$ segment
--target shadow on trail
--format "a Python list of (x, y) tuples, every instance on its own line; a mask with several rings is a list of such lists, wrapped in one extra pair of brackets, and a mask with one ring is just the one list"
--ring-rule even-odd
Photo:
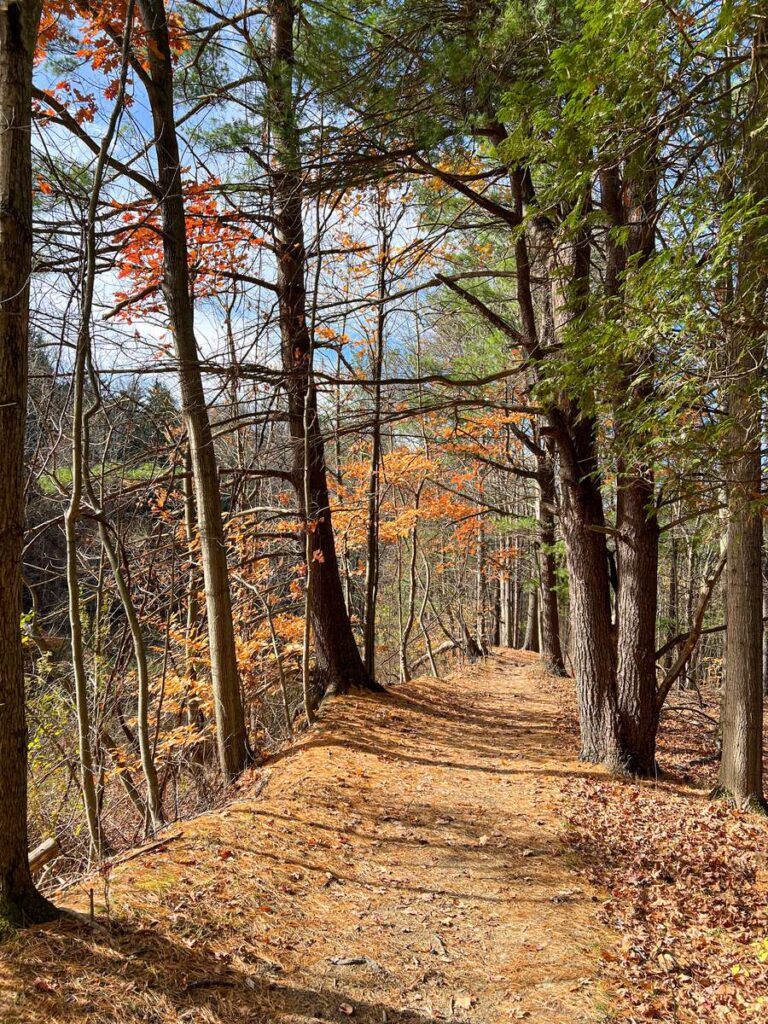
[[(572, 764), (559, 765), (555, 754), (562, 749), (564, 726), (556, 711), (544, 712), (538, 707), (535, 717), (531, 715), (532, 700), (523, 694), (517, 695), (512, 710), (502, 697), (490, 691), (479, 698), (475, 692), (470, 700), (458, 686), (447, 694), (444, 683), (420, 680), (407, 691), (391, 687), (385, 695), (367, 694), (345, 699), (342, 714), (337, 704), (330, 704), (325, 717), (310, 735), (293, 747), (273, 754), (263, 763), (267, 768), (303, 749), (334, 747), (419, 766), (498, 776), (539, 775), (546, 777), (593, 777), (589, 770), (580, 770)], [(529, 766), (517, 768), (499, 764), (500, 760), (509, 761), (519, 757), (531, 762)], [(466, 753), (467, 759), (455, 759), (456, 750)], [(518, 667), (505, 661), (500, 668)]]
[[(124, 908), (113, 929), (94, 935), (70, 922), (23, 937), (0, 978), (0, 1024), (34, 1021), (106, 1024), (277, 1024), (428, 1024), (435, 1014), (404, 1008), (436, 964), (451, 977), (450, 987), (485, 986), (489, 935), (522, 979), (562, 977), (563, 992), (572, 993), (572, 952), (580, 934), (573, 917), (590, 918), (589, 895), (572, 882), (554, 819), (539, 779), (594, 775), (579, 770), (556, 702), (543, 700), (529, 681), (527, 693), (508, 672), (525, 666), (504, 655), (446, 681), (423, 679), (384, 694), (353, 695), (329, 702), (312, 731), (262, 763), (266, 784), (256, 792), (244, 788), (227, 807), (200, 818), (170, 846), (111, 876), (113, 906)], [(451, 926), (466, 944), (460, 956), (436, 958), (434, 929)], [(360, 950), (382, 960), (338, 971), (336, 954)], [(548, 928), (548, 945), (531, 950), (527, 922)], [(427, 972), (413, 982), (414, 964)], [(560, 909), (552, 893), (573, 906)], [(448, 987), (435, 996), (446, 1006)], [(506, 686), (493, 691), (501, 675)]]
[[(25, 964), (12, 993), (0, 986), (0, 1019), (7, 1024), (15, 1018), (4, 1009), (7, 1000), (23, 1001), (25, 1013), (40, 1021), (83, 1022), (93, 1020), (118, 1024), (128, 1016), (153, 1024), (162, 1024), (170, 1017), (208, 1024), (253, 1024), (287, 1018), (340, 1024), (349, 1020), (351, 1006), (355, 1021), (365, 1024), (426, 1024), (434, 1019), (375, 1000), (363, 1001), (339, 989), (317, 990), (293, 985), (254, 953), (252, 973), (232, 968), (213, 947), (203, 944), (190, 948), (149, 927), (135, 928), (123, 921), (102, 938), (95, 939), (83, 926), (65, 922), (43, 937), (48, 952), (45, 977), (36, 974), (40, 964)], [(101, 986), (105, 977), (115, 978), (124, 999), (116, 1004), (114, 981), (108, 991)]]

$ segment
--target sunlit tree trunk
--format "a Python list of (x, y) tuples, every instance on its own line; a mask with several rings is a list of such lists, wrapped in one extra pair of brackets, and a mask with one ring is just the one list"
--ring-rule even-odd
[[(415, 524), (410, 530), (410, 551), (408, 569), (408, 585), (407, 612), (402, 628), (400, 640), (400, 677), (403, 682), (409, 681), (411, 677), (408, 655), (408, 647), (411, 635), (416, 619), (416, 607), (417, 573), (416, 569), (418, 549), (418, 530)], [(418, 508), (421, 491), (421, 485), (417, 490), (414, 500), (414, 507)]]
[[(269, 7), (271, 32), (267, 100), (267, 118), (271, 140), (271, 183), (283, 367), (285, 372), (294, 463), (294, 484), (312, 540), (312, 558), (315, 562), (311, 607), (317, 669), (326, 693), (340, 693), (351, 687), (370, 687), (374, 685), (364, 665), (352, 631), (341, 582), (332, 525), (323, 441), (318, 421), (315, 389), (307, 385), (310, 374), (308, 359), (311, 348), (306, 309), (306, 257), (302, 211), (302, 173), (293, 81), (295, 8), (290, 0), (272, 0)], [(305, 446), (309, 457), (310, 508), (304, 507)], [(305, 445), (305, 421), (311, 434)], [(305, 415), (305, 403), (309, 403), (309, 416)]]
[(376, 610), (379, 581), (379, 517), (380, 487), (382, 376), (385, 336), (386, 306), (384, 302), (386, 291), (386, 279), (389, 256), (389, 238), (386, 228), (381, 222), (382, 208), (379, 202), (379, 232), (381, 243), (378, 255), (378, 297), (377, 318), (372, 370), (373, 388), (373, 398), (370, 463), (369, 468), (366, 549), (365, 598), (363, 617), (364, 663), (367, 672), (371, 678), (375, 677)]
[(729, 397), (730, 436), (734, 451), (728, 469), (729, 491), (728, 499), (729, 515), (726, 571), (726, 652), (725, 685), (722, 712), (722, 750), (720, 785), (722, 792), (740, 806), (763, 806), (762, 769), (763, 678), (762, 669), (762, 515), (755, 503), (761, 484), (759, 429), (760, 400), (751, 372), (755, 350), (750, 355), (734, 353), (733, 368), (741, 366), (745, 378), (731, 385)]
[(487, 647), (487, 639), (485, 572), (485, 559), (486, 543), (483, 519), (479, 518), (476, 553), (476, 579), (475, 612), (477, 645), (482, 652)]
[(594, 440), (595, 423), (582, 416), (576, 422), (562, 423), (557, 414), (555, 420), (561, 471), (561, 527), (565, 541), (569, 583), (572, 658), (577, 687), (582, 759), (593, 762), (604, 762), (612, 769), (621, 767), (618, 734), (618, 714), (616, 700), (616, 664), (615, 641), (612, 623), (604, 515)]
[[(569, 585), (571, 656), (576, 683), (582, 760), (605, 763), (611, 770), (621, 768), (616, 691), (616, 660), (600, 467), (597, 450), (597, 427), (595, 419), (566, 396), (546, 410), (547, 437), (558, 457), (560, 484), (560, 527), (565, 543)], [(539, 361), (542, 341), (558, 343), (587, 298), (590, 279), (590, 243), (583, 231), (560, 251), (550, 222), (538, 215), (534, 181), (523, 167), (513, 173), (511, 181), (516, 212), (522, 224), (525, 211), (532, 213), (529, 233), (520, 233), (515, 244), (517, 271), (517, 296), (521, 314), (522, 334), (530, 358)], [(543, 314), (543, 327), (538, 331), (528, 246), (529, 236), (544, 283), (539, 289)]]
[(537, 477), (539, 491), (538, 506), (538, 555), (540, 586), (540, 652), (547, 671), (555, 676), (565, 676), (565, 670), (561, 643), (557, 585), (557, 570), (554, 550), (555, 542), (555, 521), (554, 514), (556, 498), (554, 469), (551, 457), (546, 453), (538, 460)]
[[(655, 657), (658, 603), (658, 565), (659, 531), (655, 503), (654, 471), (642, 462), (642, 439), (631, 424), (627, 430), (626, 451), (617, 459), (616, 536), (616, 683), (622, 768), (632, 773), (647, 777), (655, 772), (655, 747), (658, 724)], [(605, 246), (604, 294), (606, 315), (622, 320), (633, 272), (653, 255), (655, 244), (658, 176), (656, 146), (651, 132), (646, 150), (638, 154), (632, 173), (609, 158), (600, 175), (602, 207), (614, 230), (607, 235)], [(653, 367), (653, 350), (644, 353), (642, 364), (647, 377), (637, 382), (637, 359), (625, 359), (621, 366), (622, 386), (614, 400), (617, 408), (639, 413), (652, 392), (646, 372)], [(626, 427), (621, 412), (616, 417), (615, 430), (620, 442)]]
[(502, 564), (499, 579), (499, 645), (507, 648), (512, 646), (511, 637), (511, 571), (507, 561), (507, 544), (503, 543), (501, 550), (501, 560)]
[(37, 1), (0, 8), (0, 122), (3, 128), (0, 149), (0, 439), (0, 588), (4, 603), (0, 620), (0, 933), (10, 927), (47, 920), (55, 915), (55, 909), (35, 890), (28, 864), (27, 831), (27, 730), (25, 714), (24, 663), (20, 622), (22, 610), (22, 552), (24, 525), (24, 463), (28, 362), (29, 284), (32, 265), (31, 87), (33, 55), (41, 7)]
[[(573, 631), (572, 653), (580, 721), (581, 759), (592, 762), (604, 762), (612, 771), (622, 767), (616, 687), (616, 659), (600, 462), (598, 457), (596, 420), (571, 402), (565, 400), (562, 407), (548, 410), (552, 439), (558, 453), (560, 472), (560, 524), (565, 543), (569, 582), (570, 619)], [(563, 263), (552, 250), (548, 261), (550, 317), (554, 339), (559, 338), (573, 317), (574, 311), (566, 283), (575, 288), (574, 299), (587, 289), (589, 280), (590, 250), (587, 240), (580, 239), (572, 246), (572, 255)], [(562, 279), (563, 267), (571, 272), (566, 282)]]
[[(164, 824), (149, 727), (149, 698), (150, 686), (147, 650), (138, 615), (106, 519), (106, 515), (90, 479), (90, 426), (101, 407), (101, 398), (97, 380), (93, 402), (86, 412), (83, 408), (84, 375), (87, 368), (92, 376), (90, 323), (92, 315), (96, 268), (96, 221), (106, 160), (121, 117), (128, 70), (134, 2), (127, 5), (121, 72), (111, 116), (100, 146), (95, 168), (85, 227), (84, 264), (82, 276), (81, 315), (74, 386), (72, 469), (72, 496), (65, 520), (68, 551), (67, 556), (70, 591), (70, 624), (73, 646), (73, 664), (76, 688), (83, 774), (83, 785), (92, 844), (97, 854), (101, 854), (102, 840), (100, 822), (103, 768), (96, 773), (92, 763), (88, 699), (80, 623), (80, 599), (77, 575), (77, 542), (76, 531), (82, 493), (86, 495), (99, 520), (99, 536), (115, 581), (133, 643), (138, 682), (137, 731), (142, 769), (147, 789), (146, 803), (152, 828), (156, 830)], [(100, 783), (97, 804), (92, 808), (92, 777), (96, 774)], [(100, 737), (103, 731), (97, 721), (93, 732)], [(101, 625), (97, 618), (97, 632)]]
[(425, 572), (425, 578), (423, 588), (423, 595), (418, 617), (419, 624), (425, 644), (426, 658), (428, 660), (432, 674), (436, 677), (438, 673), (431, 639), (425, 616), (426, 608), (430, 598), (431, 580), (431, 573), (428, 559), (422, 555), (422, 560)]
[(521, 609), (521, 585), (520, 574), (521, 568), (519, 555), (516, 555), (514, 562), (513, 575), (511, 586), (510, 631), (509, 647), (516, 649), (519, 645)]
[[(490, 596), (489, 607), (491, 622), (489, 633), (489, 641), (492, 646), (497, 647), (500, 645), (501, 625), (501, 578), (499, 572), (494, 572), (493, 576), (490, 582)], [(501, 550), (501, 543), (497, 541), (496, 548), (497, 558), (500, 554)]]
[(87, 338), (87, 326), (83, 320), (79, 334), (75, 362), (72, 396), (71, 486), (69, 500), (64, 516), (64, 531), (66, 543), (66, 568), (70, 641), (78, 736), (78, 749), (82, 796), (90, 841), (91, 854), (98, 860), (103, 856), (103, 839), (96, 785), (96, 767), (92, 746), (90, 701), (83, 634), (81, 596), (78, 561), (78, 524), (80, 520), (83, 491), (84, 451), (84, 387), (87, 353), (84, 334)]
[(656, 658), (658, 547), (659, 530), (654, 505), (654, 487), (652, 478), (643, 479), (637, 476), (627, 479), (620, 472), (618, 482), (617, 505), (617, 564), (619, 581), (617, 599), (617, 682), (621, 727), (621, 743), (624, 766), (629, 772), (642, 776), (653, 775), (656, 765), (655, 751), (658, 720), (656, 684)]
[(722, 725), (722, 753), (719, 783), (721, 792), (739, 806), (766, 808), (763, 794), (762, 551), (763, 522), (759, 501), (762, 485), (761, 444), (761, 397), (765, 365), (766, 257), (765, 215), (768, 204), (768, 139), (765, 128), (768, 111), (768, 3), (755, 4), (756, 24), (748, 112), (744, 126), (743, 171), (745, 188), (759, 208), (745, 227), (739, 253), (734, 323), (730, 330), (726, 380), (729, 441), (726, 465), (728, 516), (726, 579), (726, 667)]
[(207, 621), (219, 760), (225, 779), (233, 780), (248, 763), (249, 753), (236, 656), (225, 537), (222, 518), (218, 471), (202, 378), (194, 324), (194, 309), (189, 276), (185, 213), (178, 139), (175, 122), (173, 68), (164, 0), (136, 0), (149, 43), (147, 50), (148, 73), (137, 70), (145, 84), (151, 107), (158, 172), (159, 200), (162, 210), (164, 262), (162, 288), (168, 310), (178, 362), (182, 412), (188, 435), (197, 504), (197, 513), (205, 588)]
[(536, 578), (531, 585), (528, 594), (528, 599), (526, 615), (526, 627), (523, 645), (524, 650), (538, 653), (540, 645), (539, 630), (539, 582)]

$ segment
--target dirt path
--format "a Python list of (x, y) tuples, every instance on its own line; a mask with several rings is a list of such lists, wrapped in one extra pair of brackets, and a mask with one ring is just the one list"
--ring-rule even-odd
[(590, 891), (558, 839), (562, 826), (556, 806), (562, 775), (578, 771), (570, 736), (560, 728), (556, 699), (544, 692), (526, 656), (508, 652), (446, 680), (425, 679), (399, 689), (395, 696), (344, 698), (327, 707), (322, 722), (297, 745), (259, 770), (259, 781), (225, 809), (169, 829), (167, 843), (115, 866), (108, 883), (94, 882), (97, 911), (103, 920), (107, 894), (113, 928), (94, 938), (71, 924), (37, 932), (1, 955), (0, 1020), (4, 1024), (37, 1021), (251, 1024), (355, 1020), (361, 1024), (412, 1024), (445, 1019), (493, 1024), (521, 1019), (546, 1024), (599, 1021), (600, 994), (592, 979), (603, 936), (596, 923), (597, 894)]

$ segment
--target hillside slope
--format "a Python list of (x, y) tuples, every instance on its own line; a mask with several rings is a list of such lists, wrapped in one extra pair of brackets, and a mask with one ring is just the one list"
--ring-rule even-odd
[(508, 651), (444, 680), (422, 679), (388, 695), (339, 698), (325, 708), (320, 723), (298, 743), (263, 766), (225, 809), (169, 828), (161, 843), (116, 862), (106, 876), (88, 880), (68, 894), (70, 905), (85, 911), (92, 887), (98, 920), (106, 927), (94, 934), (70, 922), (28, 934), (3, 952), (0, 967), (0, 1020), (5, 1024), (50, 1021), (252, 1024), (256, 1022), (357, 1021), (363, 1024), (419, 1024), (441, 1018), (492, 1023), (521, 1019), (542, 1024), (600, 1019), (594, 976), (602, 933), (596, 921), (599, 893), (592, 891), (559, 840), (562, 824), (556, 804), (563, 776), (581, 772), (570, 733), (562, 729), (555, 698), (548, 694), (527, 655)]

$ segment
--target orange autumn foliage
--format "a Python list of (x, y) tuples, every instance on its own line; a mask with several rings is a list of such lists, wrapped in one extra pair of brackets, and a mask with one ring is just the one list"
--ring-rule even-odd
[[(216, 178), (184, 184), (189, 266), (196, 297), (209, 297), (221, 291), (232, 272), (244, 268), (253, 250), (264, 244), (264, 239), (252, 235), (242, 219), (223, 210), (216, 195), (221, 184)], [(114, 202), (123, 225), (113, 236), (121, 249), (118, 275), (121, 280), (129, 279), (137, 286), (139, 293), (134, 302), (127, 291), (116, 292), (116, 301), (126, 304), (120, 314), (129, 320), (138, 307), (144, 313), (163, 310), (157, 296), (162, 277), (163, 254), (160, 209), (152, 200), (144, 200), (124, 208)]]
[[(75, 57), (106, 77), (107, 82), (103, 89), (103, 96), (108, 101), (114, 99), (117, 93), (122, 44), (127, 12), (126, 0), (102, 0), (98, 4), (88, 0), (46, 0), (43, 7), (35, 54), (35, 62), (40, 65), (57, 44), (66, 45), (68, 50), (75, 48)], [(66, 107), (78, 123), (90, 122), (95, 118), (98, 108), (97, 96), (92, 93), (84, 93), (71, 83), (63, 80), (46, 90), (47, 94)], [(171, 9), (168, 13), (169, 38), (172, 56), (176, 58), (189, 48), (182, 19), (178, 11)], [(135, 13), (131, 30), (132, 54), (138, 65), (144, 69), (147, 65), (147, 40), (140, 17)]]

